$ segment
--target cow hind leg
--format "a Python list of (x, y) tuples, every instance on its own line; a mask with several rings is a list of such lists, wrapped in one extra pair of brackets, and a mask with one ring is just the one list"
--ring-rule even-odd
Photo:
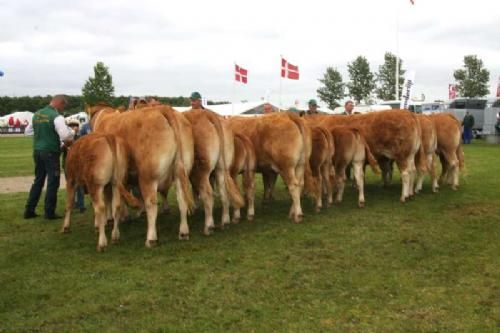
[(357, 185), (358, 191), (358, 206), (361, 208), (365, 207), (364, 186), (364, 161), (357, 161), (353, 163), (354, 177)]
[(100, 252), (104, 251), (107, 246), (107, 240), (105, 232), (105, 228), (107, 221), (107, 217), (106, 206), (104, 198), (104, 189), (101, 185), (100, 187), (94, 188), (94, 190), (91, 194), (92, 201), (94, 209), (95, 220), (94, 224), (98, 229), (98, 238), (97, 251)]
[(112, 240), (112, 242), (118, 242), (120, 237), (119, 225), (121, 216), (121, 207), (122, 205), (121, 196), (117, 186), (115, 185), (114, 184), (112, 191), (113, 196), (112, 199), (112, 211), (114, 223), (113, 221)]
[[(189, 240), (189, 226), (187, 220), (188, 206), (185, 200), (185, 196), (181, 182), (179, 178), (175, 179), (176, 185), (176, 195), (179, 208), (180, 216), (181, 222), (180, 220), (179, 235), (179, 240)], [(168, 194), (168, 187), (164, 193)], [(165, 198), (164, 203), (167, 202)]]
[(292, 198), (292, 205), (289, 213), (289, 217), (293, 220), (294, 223), (301, 223), (303, 216), (300, 199), (301, 193), (301, 187), (299, 182), (295, 174), (294, 168), (289, 168), (285, 169), (281, 175), (284, 181), (288, 188), (290, 194)]
[(73, 209), (75, 193), (75, 184), (70, 180), (68, 180), (66, 184), (66, 205), (65, 216), (62, 229), (61, 230), (62, 233), (69, 233), (70, 231), (70, 221), (72, 209)]
[(144, 201), (144, 205), (146, 210), (147, 220), (147, 234), (146, 239), (145, 246), (149, 248), (156, 246), (158, 241), (157, 235), (156, 224), (157, 215), (158, 211), (157, 201), (157, 190), (158, 184), (154, 181), (148, 181), (140, 179), (140, 185), (141, 193)]
[(263, 171), (262, 174), (264, 186), (264, 190), (263, 203), (268, 203), (273, 201), (273, 191), (277, 178), (278, 174), (273, 171)]
[(215, 172), (216, 181), (219, 191), (221, 198), (222, 207), (221, 228), (223, 228), (230, 223), (230, 216), (229, 209), (230, 205), (229, 196), (225, 182), (228, 181), (225, 177), (225, 173), (223, 169), (216, 169)]
[(327, 162), (322, 166), (321, 170), (322, 188), (322, 195), (325, 194), (326, 196), (327, 203), (327, 207), (329, 207), (332, 205), (333, 201), (332, 189), (332, 185), (330, 181), (330, 166)]
[(200, 196), (202, 200), (204, 205), (205, 217), (204, 233), (207, 237), (212, 234), (215, 227), (214, 225), (213, 212), (214, 199), (213, 198), (213, 190), (208, 177), (208, 173), (201, 179), (199, 188)]
[(313, 177), (315, 177), (318, 183), (319, 191), (318, 195), (316, 197), (316, 201), (315, 210), (316, 212), (320, 212), (322, 208), (323, 204), (322, 200), (323, 186), (322, 172), (321, 167), (317, 167), (315, 171), (313, 168)]
[(245, 195), (247, 200), (247, 220), (249, 221), (253, 221), (255, 213), (255, 171), (250, 171), (246, 170), (243, 176), (244, 182)]
[(346, 167), (347, 166), (343, 165), (336, 168), (335, 182), (336, 188), (336, 203), (339, 204), (341, 203), (343, 199), (343, 195), (345, 187), (345, 183), (347, 178), (346, 173)]
[(402, 186), (402, 190), (401, 194), (400, 201), (404, 203), (408, 199), (410, 195), (410, 191), (409, 189), (411, 182), (411, 170), (409, 166), (409, 164), (407, 160), (399, 160), (397, 162), (401, 175)]

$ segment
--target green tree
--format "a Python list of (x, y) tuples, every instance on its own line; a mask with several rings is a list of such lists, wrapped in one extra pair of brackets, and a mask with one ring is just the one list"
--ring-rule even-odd
[(374, 74), (370, 71), (370, 67), (368, 62), (366, 58), (362, 56), (358, 56), (353, 62), (348, 64), (348, 70), (350, 81), (347, 85), (349, 91), (349, 95), (359, 104), (362, 100), (368, 101), (371, 93), (375, 89), (375, 85)]
[(342, 77), (339, 71), (332, 67), (328, 67), (322, 79), (318, 80), (324, 85), (317, 89), (317, 93), (320, 99), (327, 104), (329, 108), (333, 110), (336, 107), (340, 105), (338, 101), (344, 97), (344, 93), (345, 85), (343, 82)]
[(94, 67), (94, 77), (90, 77), (85, 83), (82, 89), (82, 93), (84, 102), (89, 105), (95, 105), (100, 102), (104, 102), (111, 103), (114, 93), (114, 89), (112, 81), (112, 77), (107, 67), (102, 62), (98, 62)]
[(490, 73), (487, 69), (483, 68), (483, 63), (481, 59), (478, 59), (476, 55), (469, 55), (464, 57), (464, 68), (456, 70), (454, 73), (454, 77), (457, 82), (457, 89), (460, 96), (465, 97), (483, 97), (489, 93), (488, 85)]
[(402, 69), (402, 65), (403, 63), (401, 59), (399, 59), (399, 81), (398, 83), (399, 89), (398, 88), (399, 93), (397, 98), (395, 92), (395, 86), (396, 56), (389, 52), (386, 52), (384, 58), (384, 64), (379, 67), (379, 71), (376, 75), (378, 84), (377, 90), (376, 88), (377, 97), (383, 100), (392, 100), (399, 99), (401, 95), (402, 91), (402, 87), (404, 83), (404, 76), (405, 70)]

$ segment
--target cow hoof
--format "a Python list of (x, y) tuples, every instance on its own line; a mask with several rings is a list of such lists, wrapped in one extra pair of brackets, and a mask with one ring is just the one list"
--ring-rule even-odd
[(365, 202), (364, 201), (360, 201), (359, 203), (358, 201), (358, 207), (360, 208), (364, 208), (365, 206)]
[(119, 237), (117, 238), (112, 238), (112, 244), (118, 244), (119, 242)]
[(189, 233), (179, 233), (179, 240), (189, 240)]
[(104, 246), (98, 245), (97, 248), (97, 252), (101, 253), (105, 251), (106, 250), (106, 246)]
[(293, 222), (297, 224), (302, 222), (303, 216), (304, 215), (297, 215), (299, 216), (295, 216), (293, 220)]
[(249, 222), (253, 222), (254, 220), (254, 215), (248, 215), (247, 218), (248, 223)]
[(213, 226), (208, 226), (210, 227), (206, 227), (204, 230), (204, 234), (205, 236), (209, 236), (213, 234), (214, 232), (215, 227)]
[(318, 205), (315, 209), (315, 212), (318, 213), (321, 211), (321, 207), (319, 206)]
[(158, 245), (158, 241), (156, 240), (148, 240), (145, 242), (145, 246), (148, 248), (153, 248), (157, 246)]
[(450, 188), (454, 191), (458, 191), (458, 187), (457, 186), (453, 186)]
[(400, 198), (401, 203), (405, 203), (406, 202), (405, 198)]
[(67, 234), (71, 232), (70, 228), (68, 227), (63, 227), (61, 231), (62, 234)]
[(232, 221), (233, 224), (238, 224), (240, 222), (240, 218), (233, 218)]

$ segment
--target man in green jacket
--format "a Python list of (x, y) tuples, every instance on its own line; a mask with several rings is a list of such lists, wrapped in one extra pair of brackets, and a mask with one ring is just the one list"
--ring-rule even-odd
[(25, 207), (24, 218), (27, 219), (37, 217), (35, 210), (41, 195), (45, 181), (47, 177), (47, 189), (45, 199), (45, 219), (57, 219), (62, 217), (55, 214), (57, 202), (57, 193), (60, 183), (60, 165), (61, 143), (71, 141), (74, 136), (75, 132), (66, 126), (64, 118), (61, 114), (67, 104), (66, 98), (62, 95), (58, 95), (53, 97), (49, 105), (35, 113), (33, 117), (32, 124), (26, 130), (26, 134), (34, 133), (33, 148), (34, 150), (33, 155), (35, 167), (35, 178)]

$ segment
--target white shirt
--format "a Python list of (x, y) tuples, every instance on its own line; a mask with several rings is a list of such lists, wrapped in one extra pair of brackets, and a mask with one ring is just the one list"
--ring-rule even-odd
[[(66, 125), (64, 118), (61, 114), (54, 119), (54, 123), (55, 129), (59, 137), (61, 142), (71, 140), (74, 138), (75, 132), (70, 128)], [(26, 135), (30, 136), (34, 134), (34, 131), (32, 123), (31, 123), (26, 127), (25, 131), (25, 135)]]

